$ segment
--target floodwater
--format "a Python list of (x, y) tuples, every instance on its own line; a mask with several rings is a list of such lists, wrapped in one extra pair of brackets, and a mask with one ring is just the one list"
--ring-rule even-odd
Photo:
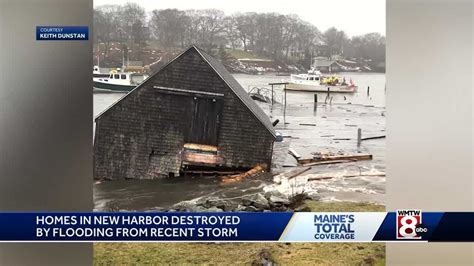
[[(303, 180), (302, 189), (325, 201), (365, 201), (385, 203), (385, 176), (363, 176), (348, 178), (336, 178), (318, 181), (305, 182), (308, 177), (324, 174), (333, 175), (343, 175), (347, 173), (375, 171), (385, 172), (385, 139), (367, 140), (357, 147), (357, 129), (362, 128), (362, 137), (385, 136), (385, 75), (372, 73), (348, 73), (339, 75), (352, 78), (359, 87), (358, 93), (350, 94), (324, 93), (318, 93), (318, 105), (314, 105), (314, 93), (287, 91), (285, 109), (284, 104), (284, 93), (281, 86), (274, 86), (275, 104), (257, 103), (269, 115), (272, 121), (279, 118), (280, 122), (275, 129), (284, 135), (284, 143), (277, 144), (293, 148), (304, 157), (310, 157), (312, 152), (321, 152), (369, 153), (373, 155), (373, 160), (341, 164), (313, 166), (311, 170), (295, 180)], [(180, 178), (157, 180), (132, 180), (104, 182), (94, 185), (94, 194), (95, 210), (155, 210), (168, 207), (183, 200), (190, 200), (198, 197), (213, 196), (229, 198), (262, 191), (272, 184), (272, 180), (249, 180), (233, 185), (222, 187), (215, 178)], [(269, 82), (280, 82), (288, 78), (287, 76), (234, 74), (234, 76), (247, 91), (256, 87), (263, 88), (260, 93), (267, 93), (270, 97)], [(94, 93), (94, 117), (122, 97), (124, 93)], [(279, 161), (279, 167), (285, 169), (296, 165), (296, 161), (290, 156), (284, 155)], [(371, 87), (368, 95), (366, 87)]]

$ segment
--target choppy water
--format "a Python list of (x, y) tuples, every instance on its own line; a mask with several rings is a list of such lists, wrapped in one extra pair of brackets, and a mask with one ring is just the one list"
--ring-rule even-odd
[[(352, 79), (358, 87), (358, 91), (353, 94), (336, 93), (332, 94), (333, 98), (333, 103), (347, 103), (373, 105), (379, 107), (385, 107), (385, 74), (375, 73), (341, 73), (340, 76), (345, 77), (347, 80)], [(245, 89), (250, 90), (254, 87), (265, 87), (270, 88), (267, 83), (276, 82), (281, 82), (289, 79), (289, 76), (259, 75), (234, 74), (235, 77)], [(289, 104), (302, 103), (313, 103), (313, 93), (292, 91), (287, 93), (287, 101)], [(282, 86), (274, 86), (276, 93), (275, 99), (283, 103), (283, 99)], [(323, 102), (327, 93), (318, 93), (318, 102)], [(370, 87), (370, 96), (367, 95), (367, 87)]]
[[(385, 139), (364, 141), (359, 148), (356, 144), (357, 127), (363, 128), (363, 137), (370, 136), (385, 135), (385, 74), (349, 73), (342, 76), (352, 78), (359, 87), (358, 92), (353, 94), (332, 94), (332, 104), (323, 104), (327, 93), (318, 93), (319, 105), (314, 109), (314, 93), (298, 92), (287, 92), (286, 116), (283, 117), (283, 105), (279, 104), (271, 105), (258, 103), (272, 119), (281, 119), (275, 129), (292, 138), (284, 139), (303, 156), (310, 156), (311, 152), (328, 150), (336, 152), (340, 150), (351, 153), (361, 152), (373, 154), (375, 160), (344, 164), (338, 164), (314, 167), (307, 175), (326, 173), (340, 173), (344, 171), (367, 171), (373, 169), (385, 171)], [(94, 185), (95, 210), (121, 209), (132, 210), (147, 210), (170, 206), (178, 202), (204, 196), (233, 197), (260, 191), (267, 185), (271, 184), (270, 180), (263, 181), (253, 180), (225, 187), (221, 187), (215, 178), (177, 178), (161, 180), (133, 180), (104, 182)], [(321, 181), (313, 181), (308, 187), (322, 199), (331, 201), (338, 200), (384, 202), (385, 186), (385, 177), (337, 178)], [(269, 87), (268, 82), (279, 82), (288, 78), (284, 76), (235, 74), (234, 76), (246, 90), (256, 87)], [(94, 115), (96, 116), (124, 95), (123, 93), (94, 93)], [(282, 87), (275, 87), (275, 100), (284, 103)], [(295, 159), (288, 155), (284, 161), (287, 166), (296, 165)], [(367, 86), (370, 86), (370, 95), (367, 95)], [(316, 124), (316, 126), (307, 126), (299, 124)]]

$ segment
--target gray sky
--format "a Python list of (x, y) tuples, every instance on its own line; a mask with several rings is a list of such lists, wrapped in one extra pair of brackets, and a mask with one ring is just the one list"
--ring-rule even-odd
[(239, 12), (274, 12), (282, 14), (297, 14), (304, 20), (313, 24), (322, 31), (324, 31), (333, 25), (340, 30), (344, 30), (349, 36), (353, 36), (373, 32), (378, 32), (385, 35), (385, 0), (289, 0), (200, 0), (94, 0), (94, 6), (109, 4), (123, 4), (129, 2), (134, 2), (141, 5), (148, 11), (156, 9), (175, 8), (184, 10), (187, 9), (203, 9), (214, 8), (224, 11), (227, 15)]

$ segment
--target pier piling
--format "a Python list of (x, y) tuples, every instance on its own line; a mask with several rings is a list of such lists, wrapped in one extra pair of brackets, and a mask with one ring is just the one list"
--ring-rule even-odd
[(274, 86), (272, 83), (271, 88), (271, 105), (275, 104), (274, 103)]
[(361, 143), (362, 135), (362, 129), (360, 128), (358, 128), (357, 133), (357, 147), (360, 147)]
[(286, 113), (287, 99), (287, 95), (286, 86), (285, 84), (284, 95), (284, 114), (283, 112), (284, 118), (283, 118), (284, 120), (284, 125), (286, 125)]

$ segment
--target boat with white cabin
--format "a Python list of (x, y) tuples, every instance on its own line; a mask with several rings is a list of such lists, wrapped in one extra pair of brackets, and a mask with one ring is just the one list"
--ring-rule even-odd
[(348, 81), (343, 76), (342, 78), (335, 75), (327, 76), (323, 76), (320, 71), (314, 69), (310, 69), (307, 74), (292, 74), (288, 83), (285, 90), (303, 91), (318, 92), (330, 92), (349, 93), (353, 93), (357, 91), (357, 87), (351, 79)]
[(128, 72), (117, 72), (115, 73), (110, 73), (107, 77), (103, 77), (93, 78), (93, 86), (95, 90), (105, 91), (128, 92), (135, 88), (137, 86), (144, 81), (147, 76), (142, 75)]

